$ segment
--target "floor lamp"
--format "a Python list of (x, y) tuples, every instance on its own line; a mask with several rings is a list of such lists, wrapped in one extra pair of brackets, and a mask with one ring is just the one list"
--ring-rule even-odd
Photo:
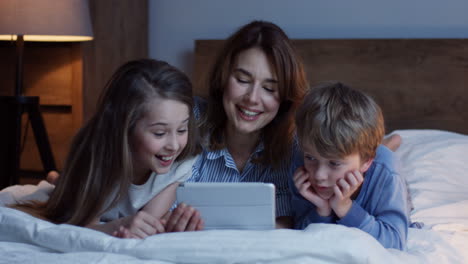
[(27, 41), (45, 41), (62, 42), (91, 40), (93, 37), (89, 11), (88, 0), (0, 0), (0, 41), (13, 41), (16, 45), (16, 73), (14, 94), (10, 96), (0, 96), (0, 121), (3, 127), (0, 131), (0, 188), (19, 183), (19, 178), (21, 146), (21, 122), (23, 114), (27, 114), (29, 118), (41, 159), (42, 164), (45, 172), (56, 169), (55, 163), (42, 116), (40, 111), (39, 96), (23, 96), (23, 52)]

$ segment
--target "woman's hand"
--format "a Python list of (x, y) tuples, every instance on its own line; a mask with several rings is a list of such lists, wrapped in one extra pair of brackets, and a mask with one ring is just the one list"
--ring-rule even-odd
[(322, 217), (330, 215), (332, 210), (328, 200), (326, 200), (317, 195), (313, 189), (309, 180), (309, 176), (307, 172), (304, 167), (299, 167), (295, 172), (293, 177), (295, 185), (301, 195), (310, 202), (316, 206), (317, 213)]

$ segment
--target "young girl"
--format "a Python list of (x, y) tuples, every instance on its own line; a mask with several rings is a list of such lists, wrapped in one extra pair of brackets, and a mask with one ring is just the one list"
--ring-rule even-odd
[[(112, 77), (104, 90), (96, 113), (74, 138), (64, 168), (48, 201), (44, 203), (32, 202), (21, 204), (14, 207), (55, 223), (64, 223), (88, 227), (118, 236), (142, 238), (165, 231), (163, 216), (171, 207), (175, 199), (175, 190), (179, 181), (183, 181), (191, 175), (191, 170), (195, 155), (198, 151), (192, 111), (193, 101), (190, 81), (182, 72), (164, 62), (146, 59), (129, 62), (120, 67)], [(202, 229), (202, 223), (198, 214), (192, 214), (192, 230)]]

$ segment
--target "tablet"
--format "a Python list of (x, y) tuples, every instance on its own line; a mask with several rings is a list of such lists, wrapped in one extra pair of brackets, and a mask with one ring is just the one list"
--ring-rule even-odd
[(275, 228), (275, 188), (273, 184), (267, 183), (235, 182), (237, 183), (181, 183), (177, 189), (177, 203), (183, 202), (197, 209), (205, 223), (205, 230), (218, 229), (236, 229), (259, 230), (267, 230)]

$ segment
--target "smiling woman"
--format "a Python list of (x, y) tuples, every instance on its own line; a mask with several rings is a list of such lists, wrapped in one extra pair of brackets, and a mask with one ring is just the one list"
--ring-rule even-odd
[(307, 87), (307, 83), (303, 67), (284, 31), (273, 23), (262, 21), (254, 21), (242, 27), (226, 41), (213, 66), (208, 78), (209, 94), (207, 102), (199, 100), (194, 112), (200, 117), (202, 138), (205, 143), (203, 151), (194, 166), (193, 175), (188, 181), (203, 182), (262, 182), (273, 183), (276, 188), (276, 213), (277, 219), (282, 226), (289, 226), (287, 219), (290, 215), (290, 194), (287, 181), (297, 166), (294, 162), (300, 160), (299, 151), (294, 139), (294, 124), (293, 115)]
[[(230, 138), (234, 137), (238, 134), (259, 137), (262, 128), (272, 121), (278, 112), (280, 104), (279, 91), (278, 91), (276, 74), (266, 55), (260, 48), (255, 47), (244, 51), (239, 54), (236, 60), (231, 74), (228, 80), (228, 84), (225, 92), (223, 96), (223, 103), (227, 116), (229, 129), (226, 130), (226, 136)], [(242, 170), (242, 165), (236, 164), (239, 169)]]
[[(204, 144), (202, 153), (194, 165), (193, 176), (187, 181), (200, 182), (257, 182), (274, 183), (276, 190), (276, 214), (278, 227), (291, 227), (291, 217), (290, 192), (287, 180), (292, 177), (296, 168), (303, 164), (302, 155), (295, 136), (294, 114), (308, 86), (304, 68), (290, 40), (283, 30), (275, 24), (264, 21), (254, 21), (243, 26), (224, 41), (207, 77), (208, 94), (207, 101), (201, 99), (196, 101), (194, 112), (200, 118), (202, 140)], [(395, 136), (391, 142), (397, 147), (399, 137)]]

